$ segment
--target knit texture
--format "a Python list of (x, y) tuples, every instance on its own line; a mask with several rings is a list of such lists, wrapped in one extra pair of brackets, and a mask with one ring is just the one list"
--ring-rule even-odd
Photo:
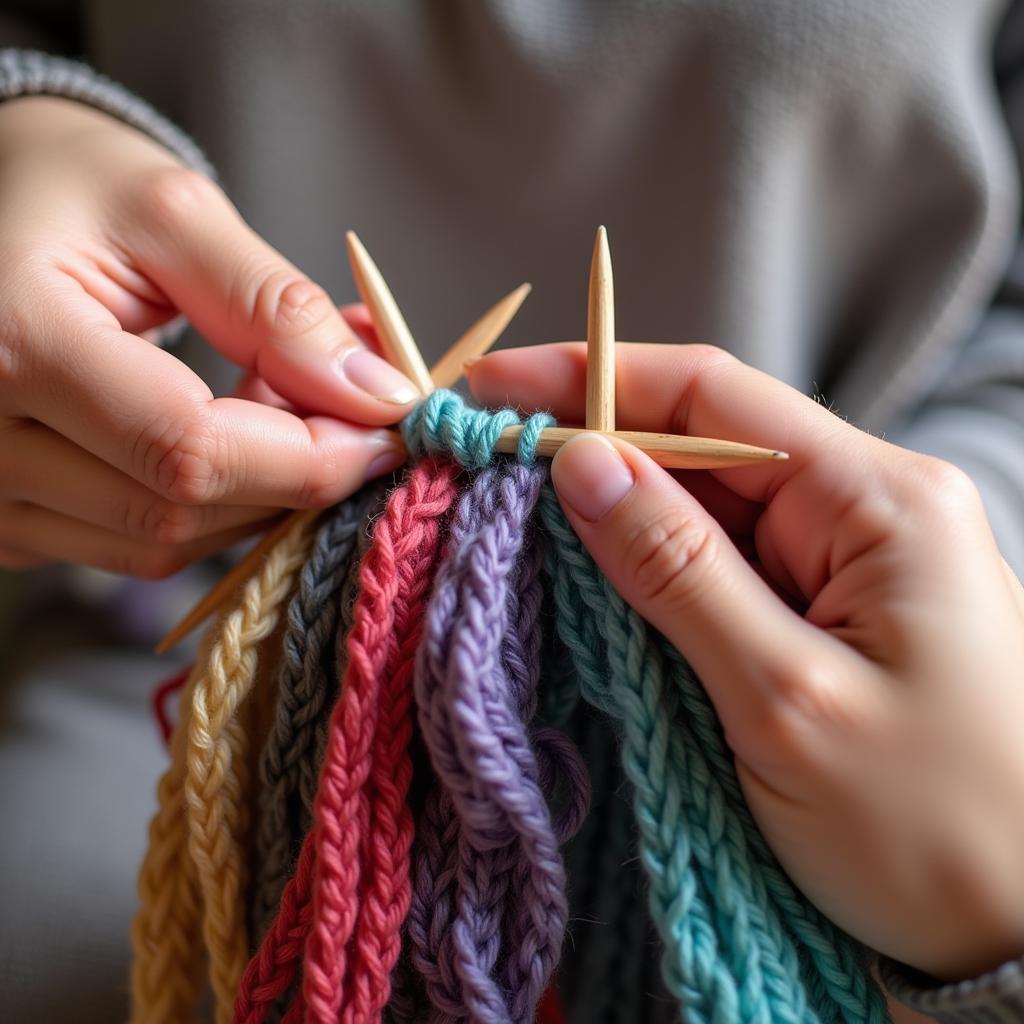
[[(345, 1019), (365, 1020), (377, 1018), (389, 994), (388, 976), (397, 958), (400, 929), (408, 902), (408, 858), (413, 824), (405, 800), (412, 771), (407, 749), (411, 734), (411, 683), (413, 657), (421, 628), (426, 596), (440, 550), (440, 519), (456, 498), (456, 474), (453, 466), (428, 459), (411, 472), (406, 484), (391, 494), (360, 569), (361, 590), (355, 605), (341, 696), (331, 716), (326, 752), (315, 807), (315, 826), (303, 843), (295, 875), (285, 887), (279, 913), (243, 977), (235, 1009), (236, 1021), (263, 1021), (271, 1005), (291, 984), (303, 955), (303, 985), (285, 1020), (335, 1020), (342, 1005)], [(361, 886), (366, 899), (361, 918), (357, 892)]]
[(215, 1018), (218, 1024), (230, 1022), (237, 985), (250, 953), (244, 909), (247, 862), (243, 843), (248, 823), (248, 737), (235, 712), (250, 693), (257, 666), (257, 646), (273, 632), (293, 578), (307, 558), (309, 537), (301, 525), (292, 529), (269, 553), (259, 575), (245, 585), (241, 607), (226, 617), (219, 637), (212, 647), (207, 668), (196, 681), (187, 724), (186, 763), (184, 789), (189, 838), (188, 849), (196, 869), (203, 901), (203, 934), (209, 958), (209, 977), (215, 1000)]
[[(528, 524), (546, 472), (540, 467), (514, 466), (483, 471), (459, 503), (446, 558), (430, 604), (415, 677), (420, 730), (438, 778), (419, 821), (413, 898), (408, 925), (412, 964), (422, 978), (429, 1014), (417, 1006), (406, 1020), (532, 1021), (539, 998), (559, 956), (567, 914), (564, 871), (557, 845), (577, 828), (586, 810), (587, 786), (574, 751), (552, 730), (527, 731), (536, 709), (540, 645), (540, 553)], [(562, 820), (552, 820), (546, 799), (560, 777), (572, 794)]]
[[(448, 391), (426, 398), (402, 426), (413, 454), (447, 454), (474, 474), (456, 506), (461, 471), (451, 461), (423, 457), (389, 498), (360, 567), (340, 695), (330, 714), (312, 822), (270, 928), (238, 984), (245, 947), (245, 739), (237, 712), (253, 680), (252, 642), (270, 631), (301, 562), (308, 567), (289, 608), (277, 697), (287, 701), (320, 671), (344, 613), (343, 548), (353, 542), (341, 509), (304, 548), (294, 539), (274, 552), (217, 631), (186, 708), (184, 769), (173, 775), (161, 809), (167, 832), (143, 873), (155, 884), (154, 864), (177, 864), (162, 887), (185, 893), (171, 934), (192, 951), (200, 913), (219, 1022), (232, 995), (235, 1021), (260, 1022), (286, 1002), (285, 1022), (414, 1021), (531, 1022), (560, 957), (572, 900), (598, 920), (584, 929), (563, 974), (568, 1010), (575, 1020), (658, 1021), (684, 1016), (689, 1024), (882, 1024), (886, 1009), (857, 945), (819, 914), (786, 877), (753, 822), (712, 705), (680, 655), (621, 600), (576, 539), (532, 454), (547, 416), (532, 416), (523, 427), (517, 460), (492, 460), (501, 429), (520, 420), (514, 412), (480, 413)], [(263, 778), (273, 781), (317, 757), (315, 730), (305, 729), (296, 762), (290, 760), (299, 702), (288, 703), (272, 729)], [(581, 826), (587, 807), (587, 774), (563, 727), (579, 736), (599, 797), (567, 877), (559, 846)], [(174, 965), (177, 1007), (195, 1006), (193, 958), (179, 951)], [(413, 794), (413, 699), (430, 778)], [(651, 923), (660, 940), (662, 989), (650, 975)], [(186, 825), (174, 828), (172, 812), (183, 791)], [(295, 841), (305, 824), (293, 815), (286, 827)], [(557, 636), (544, 630), (545, 603)], [(456, 507), (442, 558), (445, 524)]]
[(181, 713), (171, 742), (171, 762), (158, 787), (158, 809), (150, 827), (150, 840), (139, 878), (140, 909), (133, 925), (132, 1022), (193, 1020), (202, 991), (202, 938), (206, 946), (218, 1022), (230, 1020), (230, 1007), (247, 946), (242, 897), (245, 861), (240, 848), (247, 813), (243, 799), (246, 738), (231, 716), (248, 692), (255, 674), (257, 645), (274, 630), (281, 601), (307, 552), (308, 533), (293, 528), (268, 553), (257, 574), (243, 586), (236, 605), (210, 631), (182, 696)]
[[(252, 929), (260, 941), (277, 911), (284, 885), (294, 869), (306, 821), (311, 816), (315, 785), (317, 733), (337, 695), (338, 674), (334, 660), (343, 586), (370, 498), (365, 491), (334, 508), (316, 535), (309, 560), (301, 569), (298, 589), (287, 607), (287, 623), (276, 681), (276, 700), (272, 726), (259, 758), (260, 791), (256, 840), (256, 872)], [(308, 807), (304, 815), (299, 803), (307, 801)]]

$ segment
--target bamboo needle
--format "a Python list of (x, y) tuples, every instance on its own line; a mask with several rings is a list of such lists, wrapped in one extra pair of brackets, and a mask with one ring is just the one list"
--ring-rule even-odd
[[(676, 469), (709, 468), (727, 468), (765, 461), (788, 459), (788, 453), (727, 440), (632, 431), (606, 431), (609, 435), (622, 439), (640, 448), (662, 467)], [(571, 437), (586, 432), (585, 428), (549, 427), (541, 431), (535, 452), (539, 457), (551, 458)], [(523, 426), (511, 426), (503, 431), (496, 446), (498, 453), (516, 454)]]
[(348, 253), (354, 279), (360, 294), (370, 313), (371, 320), (376, 330), (385, 359), (411, 379), (425, 396), (434, 389), (434, 384), (408, 327), (382, 275), (356, 234), (351, 230), (346, 233)]
[(613, 277), (606, 229), (602, 225), (597, 232), (593, 250), (589, 283), (587, 342), (587, 366), (585, 427), (589, 430), (610, 432), (615, 430), (615, 337)]
[(484, 354), (502, 333), (514, 317), (531, 290), (531, 285), (525, 282), (502, 299), (483, 315), (430, 369), (430, 376), (436, 389), (450, 387), (462, 376), (465, 363)]

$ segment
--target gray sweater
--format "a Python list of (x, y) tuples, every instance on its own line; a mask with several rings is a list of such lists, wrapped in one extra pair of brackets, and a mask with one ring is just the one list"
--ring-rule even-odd
[[(1024, 136), (1024, 3), (1008, 12), (1000, 0), (603, 0), (533, 0), (400, 3), (383, 0), (85, 0), (0, 0), (0, 45), (77, 54), (125, 88), (49, 57), (11, 50), (0, 59), (0, 97), (39, 92), (74, 96), (142, 128), (197, 167), (208, 155), (227, 191), (253, 227), (342, 301), (355, 298), (342, 255), (342, 230), (355, 226), (379, 261), (428, 358), (439, 354), (484, 307), (523, 278), (533, 281), (534, 293), (508, 334), (509, 344), (577, 337), (583, 332), (587, 255), (595, 223), (607, 223), (614, 246), (619, 336), (625, 339), (712, 342), (806, 391), (815, 391), (864, 428), (960, 464), (979, 484), (1004, 553), (1020, 573), (1024, 568), (1024, 251), (1017, 251), (1020, 183), (1013, 148)], [(885, 963), (886, 985), (905, 1002), (950, 1024), (1024, 1021), (1024, 969), (1015, 962), (988, 977), (944, 987)], [(224, 385), (226, 370), (196, 346), (196, 361)]]

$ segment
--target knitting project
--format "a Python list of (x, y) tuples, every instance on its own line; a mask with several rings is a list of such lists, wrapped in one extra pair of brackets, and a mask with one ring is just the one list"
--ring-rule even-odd
[(185, 685), (139, 886), (141, 906), (133, 931), (133, 1022), (197, 1021), (208, 997), (217, 1023), (266, 1021), (523, 1024), (535, 1021), (685, 1021), (695, 1024), (881, 1024), (888, 1016), (861, 949), (813, 907), (785, 875), (753, 821), (712, 705), (682, 657), (616, 594), (572, 532), (533, 452), (547, 415), (526, 419), (516, 458), (494, 456), (497, 438), (519, 415), (474, 409), (444, 389), (424, 399), (401, 426), (415, 463), (382, 504), (375, 485), (329, 511), (315, 530), (296, 528), (283, 537), (209, 634)]

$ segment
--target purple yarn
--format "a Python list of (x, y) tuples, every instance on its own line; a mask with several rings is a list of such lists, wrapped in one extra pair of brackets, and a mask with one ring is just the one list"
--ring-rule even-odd
[[(418, 658), (415, 687), (420, 729), (438, 780), (428, 795), (418, 829), (408, 930), (411, 962), (423, 979), (432, 1023), (441, 1024), (469, 1019), (484, 1024), (525, 1024), (533, 1019), (536, 1006), (557, 962), (567, 919), (564, 870), (558, 847), (585, 814), (587, 783), (574, 748), (550, 730), (526, 731), (536, 709), (539, 665), (541, 588), (538, 551), (526, 544), (529, 520), (545, 475), (541, 468), (511, 464), (484, 470), (458, 504), (446, 558), (438, 573)], [(546, 798), (558, 780), (569, 796), (558, 821), (553, 821)]]

